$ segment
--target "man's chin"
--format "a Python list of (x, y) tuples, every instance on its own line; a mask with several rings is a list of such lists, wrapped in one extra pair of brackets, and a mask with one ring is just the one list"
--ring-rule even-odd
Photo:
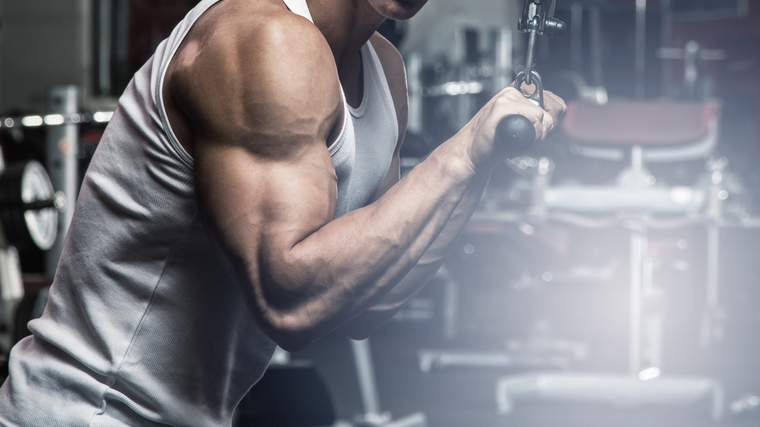
[(416, 15), (419, 10), (423, 7), (426, 2), (424, 1), (415, 1), (393, 0), (394, 7), (385, 14), (386, 18), (396, 20), (407, 20)]

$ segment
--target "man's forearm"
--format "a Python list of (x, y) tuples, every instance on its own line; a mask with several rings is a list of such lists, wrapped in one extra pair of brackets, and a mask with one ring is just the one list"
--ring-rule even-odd
[(340, 333), (355, 339), (362, 339), (367, 337), (376, 329), (389, 320), (418, 292), (425, 286), (436, 273), (452, 250), (462, 231), (480, 202), (484, 190), (488, 181), (489, 175), (483, 175), (472, 181), (463, 197), (443, 229), (412, 270), (392, 289), (379, 301), (349, 321), (338, 329)]
[[(291, 231), (285, 228), (291, 221), (287, 214), (273, 225), (261, 229), (264, 233), (260, 239), (268, 250), (259, 252), (245, 250), (250, 241), (242, 234), (226, 231), (227, 241), (234, 244), (230, 253), (237, 278), (253, 291), (244, 294), (263, 330), (285, 348), (301, 348), (309, 342), (335, 329), (377, 303), (411, 271), (436, 240), (476, 181), (488, 172), (476, 172), (467, 158), (465, 148), (454, 138), (437, 149), (405, 178), (392, 187), (380, 199), (368, 206), (348, 213), (318, 228), (292, 245), (282, 236)], [(237, 229), (245, 231), (249, 218), (240, 216), (233, 224), (244, 221)], [(304, 191), (299, 186), (287, 191)], [(250, 255), (236, 258), (235, 253)], [(456, 230), (448, 240), (456, 239)], [(438, 258), (445, 257), (442, 251)]]
[(372, 204), (335, 218), (335, 178), (332, 161), (321, 142), (293, 137), (297, 144), (284, 154), (279, 152), (281, 141), (259, 147), (212, 145), (213, 150), (197, 150), (196, 169), (196, 184), (199, 200), (208, 209), (206, 221), (244, 289), (243, 295), (262, 331), (286, 349), (299, 349), (360, 315), (372, 306), (387, 307), (381, 321), (394, 313), (435, 272), (476, 207), (489, 173), (506, 155), (504, 147), (494, 144), (493, 135), (499, 119), (509, 114), (521, 114), (530, 119), (541, 136), (553, 122), (546, 112), (528, 101), (513, 88), (507, 88), (494, 98), (458, 133), (440, 146), (423, 162)]

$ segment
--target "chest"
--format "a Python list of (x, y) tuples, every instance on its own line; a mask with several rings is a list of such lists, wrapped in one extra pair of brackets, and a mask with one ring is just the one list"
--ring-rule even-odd
[(382, 182), (389, 170), (398, 139), (398, 122), (392, 98), (380, 63), (371, 45), (367, 44), (362, 48), (363, 76), (363, 84), (361, 101), (355, 109), (344, 101), (346, 118), (342, 134), (330, 149), (338, 181), (338, 199), (336, 217), (352, 210), (365, 206)]

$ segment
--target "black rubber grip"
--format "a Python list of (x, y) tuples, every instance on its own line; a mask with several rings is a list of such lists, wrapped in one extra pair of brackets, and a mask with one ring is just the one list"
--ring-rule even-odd
[(495, 138), (497, 144), (506, 149), (510, 158), (518, 156), (530, 150), (534, 145), (536, 138), (535, 128), (529, 119), (521, 115), (514, 114), (507, 116), (500, 121), (496, 127)]

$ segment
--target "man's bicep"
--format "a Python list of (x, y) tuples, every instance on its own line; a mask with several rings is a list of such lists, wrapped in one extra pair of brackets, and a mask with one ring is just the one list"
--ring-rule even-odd
[(197, 200), (206, 226), (223, 253), (232, 263), (237, 274), (246, 273), (245, 281), (260, 274), (268, 274), (267, 269), (276, 268), (278, 259), (297, 243), (334, 218), (336, 201), (336, 181), (331, 159), (326, 148), (316, 142), (310, 149), (301, 148), (287, 155), (273, 160), (262, 158), (239, 146), (228, 146), (216, 147), (211, 144), (202, 144), (196, 151), (196, 190)]
[(194, 63), (177, 72), (178, 88), (184, 90), (179, 103), (192, 125), (195, 166), (195, 185), (199, 206), (210, 231), (229, 255), (248, 260), (262, 247), (292, 244), (291, 240), (303, 237), (333, 218), (336, 193), (334, 168), (327, 148), (328, 140), (341, 122), (343, 107), (334, 59), (328, 45), (313, 26), (287, 14), (257, 26), (243, 45), (228, 43), (206, 49)]

